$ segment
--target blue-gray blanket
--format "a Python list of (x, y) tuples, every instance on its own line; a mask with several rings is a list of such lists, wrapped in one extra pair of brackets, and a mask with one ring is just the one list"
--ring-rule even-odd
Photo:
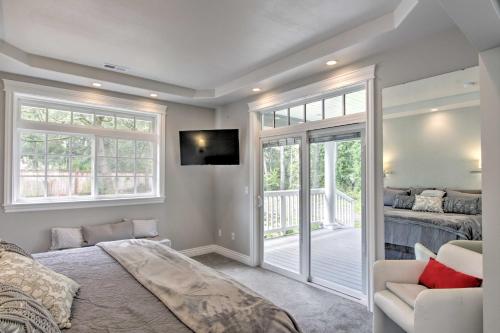
[(416, 242), (421, 243), (432, 251), (437, 252), (440, 246), (452, 240), (462, 239), (471, 240), (482, 240), (482, 230), (481, 215), (472, 215), (424, 212), (388, 207), (384, 207), (385, 233), (385, 243), (392, 244), (400, 246), (413, 248)]

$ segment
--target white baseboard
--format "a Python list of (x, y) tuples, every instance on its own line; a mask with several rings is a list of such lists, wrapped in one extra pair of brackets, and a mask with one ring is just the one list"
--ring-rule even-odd
[(207, 254), (216, 252), (215, 251), (215, 245), (211, 245), (213, 244), (209, 245), (194, 248), (178, 251), (181, 253), (189, 257), (192, 257)]
[(216, 253), (244, 264), (251, 266), (252, 264), (250, 256), (242, 254), (236, 251), (228, 249), (219, 245), (211, 244), (212, 245), (203, 246), (184, 250), (178, 251), (181, 253), (189, 257), (197, 256), (212, 253)]

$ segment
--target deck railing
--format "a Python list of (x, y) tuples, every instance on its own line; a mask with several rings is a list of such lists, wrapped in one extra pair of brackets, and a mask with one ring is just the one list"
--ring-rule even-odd
[[(299, 190), (281, 190), (279, 191), (268, 191), (264, 192), (264, 230), (266, 233), (275, 232), (285, 232), (299, 225)], [(355, 200), (344, 193), (337, 190), (335, 195), (336, 211), (335, 217), (336, 219), (335, 223), (344, 226), (353, 227), (355, 222)], [(328, 222), (325, 219), (326, 200), (325, 191), (322, 187), (318, 189), (311, 189), (310, 206), (310, 213), (311, 223), (317, 223), (324, 224)]]

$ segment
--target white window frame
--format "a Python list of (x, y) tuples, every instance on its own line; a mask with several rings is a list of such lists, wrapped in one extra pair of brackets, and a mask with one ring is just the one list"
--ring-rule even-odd
[[(365, 208), (367, 251), (367, 276), (368, 280), (367, 299), (367, 306), (372, 312), (373, 306), (373, 276), (372, 272), (376, 251), (376, 235), (378, 231), (376, 227), (376, 209), (377, 199), (376, 184), (381, 177), (376, 173), (376, 143), (375, 128), (376, 124), (375, 105), (375, 64), (340, 74), (335, 73), (327, 79), (309, 84), (298, 88), (280, 93), (269, 93), (248, 104), (249, 112), (249, 119), (250, 163), (250, 190), (249, 194), (250, 212), (250, 261), (252, 265), (260, 265), (260, 233), (259, 229), (260, 217), (260, 160), (260, 138), (289, 135), (325, 128), (361, 123), (365, 123), (366, 157), (365, 194), (366, 199)], [(366, 112), (336, 117), (277, 128), (263, 130), (261, 124), (261, 113), (277, 110), (286, 105), (300, 104), (320, 99), (353, 86), (361, 86), (365, 87), (367, 95), (367, 108)]]
[[(3, 205), (5, 212), (12, 212), (35, 211), (95, 207), (163, 203), (165, 199), (165, 134), (166, 106), (155, 102), (135, 100), (114, 97), (96, 93), (66, 89), (10, 80), (3, 80), (5, 95), (5, 138), (4, 161), (4, 201)], [(92, 135), (97, 139), (98, 136), (139, 140), (143, 139), (154, 140), (158, 145), (154, 155), (155, 173), (154, 177), (155, 187), (155, 193), (144, 195), (131, 194), (116, 196), (100, 196), (68, 199), (62, 198), (22, 202), (17, 200), (18, 178), (18, 131), (24, 129), (32, 130), (51, 131), (58, 133)], [(120, 113), (138, 116), (146, 116), (156, 118), (154, 132), (150, 133), (117, 131), (119, 130), (73, 125), (40, 123), (21, 120), (19, 114), (20, 100), (34, 100), (46, 104), (68, 105), (75, 109), (81, 108), (99, 111), (111, 111), (116, 114)], [(19, 126), (22, 122), (23, 126)]]

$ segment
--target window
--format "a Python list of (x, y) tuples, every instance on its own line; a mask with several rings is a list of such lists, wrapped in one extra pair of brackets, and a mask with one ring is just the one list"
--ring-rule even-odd
[(22, 210), (27, 207), (31, 210), (60, 208), (66, 208), (69, 203), (71, 207), (134, 203), (162, 202), (148, 199), (162, 199), (163, 136), (164, 111), (158, 113), (121, 109), (106, 105), (84, 105), (68, 100), (47, 99), (12, 93), (13, 98), (9, 98), (10, 104), (5, 106), (11, 113), (9, 117), (13, 125), (12, 133), (6, 134), (11, 145), (9, 152), (12, 157), (11, 163), (6, 161), (6, 170), (10, 175), (9, 194), (5, 204), (6, 210)]
[(366, 102), (366, 89), (363, 87), (351, 89), (344, 93), (340, 93), (331, 97), (321, 99), (279, 110), (272, 112), (262, 112), (262, 130), (283, 127), (300, 124), (306, 122), (318, 121), (333, 118), (362, 113), (366, 112), (367, 107)]

